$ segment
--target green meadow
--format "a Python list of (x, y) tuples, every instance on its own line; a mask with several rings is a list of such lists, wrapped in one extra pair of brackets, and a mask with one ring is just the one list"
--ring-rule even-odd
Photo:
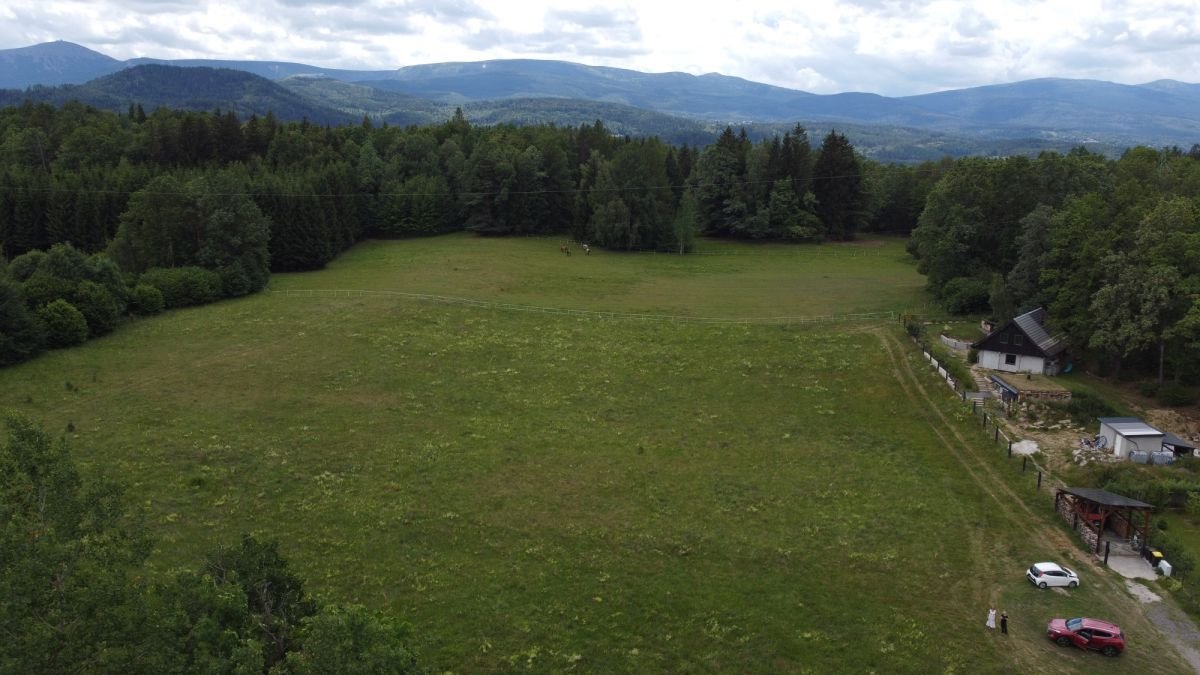
[[(407, 619), (422, 663), (439, 672), (954, 672), (1175, 673), (1187, 669), (1140, 613), (1120, 582), (1090, 563), (1052, 513), (1049, 497), (978, 429), (967, 411), (932, 377), (894, 320), (792, 321), (776, 319), (923, 309), (923, 284), (897, 240), (803, 247), (704, 242), (696, 255), (559, 252), (557, 240), (459, 237), (362, 243), (321, 272), (275, 276), (268, 293), (129, 323), (110, 336), (0, 372), (0, 407), (22, 412), (64, 436), (87, 471), (119, 479), (156, 538), (155, 570), (197, 566), (203, 553), (246, 532), (274, 539), (317, 597), (387, 610)], [(1125, 626), (1131, 648), (1117, 660), (1056, 647), (1042, 635), (1049, 617), (1081, 614), (1106, 617)], [(1036, 591), (1022, 576), (1029, 563), (1048, 558), (1076, 564), (1086, 583), (1074, 593)], [(990, 602), (1010, 611), (1010, 636), (1003, 638), (982, 627)]]

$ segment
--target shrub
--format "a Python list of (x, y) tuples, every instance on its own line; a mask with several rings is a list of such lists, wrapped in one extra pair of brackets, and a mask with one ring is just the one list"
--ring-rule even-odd
[(979, 354), (978, 349), (972, 348), (968, 350), (967, 357), (967, 362), (970, 364), (977, 364), (979, 359)]
[(28, 305), (33, 308), (41, 307), (59, 299), (67, 299), (74, 290), (76, 283), (53, 276), (45, 272), (40, 272), (35, 273), (22, 284)]
[(162, 292), (157, 288), (145, 283), (139, 283), (133, 290), (130, 305), (131, 310), (136, 314), (145, 315), (155, 314), (162, 311), (164, 307), (164, 300)]
[(1184, 406), (1193, 404), (1197, 399), (1195, 392), (1188, 388), (1178, 384), (1167, 384), (1158, 389), (1156, 400), (1161, 404), (1170, 407)]
[(1188, 514), (1194, 516), (1200, 516), (1200, 491), (1197, 491), (1188, 493), (1185, 509)]
[(88, 336), (88, 324), (83, 314), (75, 307), (65, 300), (58, 299), (40, 308), (38, 314), (46, 326), (46, 344), (52, 348), (73, 346), (84, 342)]
[(947, 311), (953, 314), (965, 314), (987, 310), (989, 305), (990, 290), (988, 283), (980, 279), (968, 277), (960, 277), (951, 280), (943, 286), (941, 294), (943, 303)]
[(1056, 403), (1052, 405), (1057, 408), (1062, 408), (1075, 424), (1085, 427), (1089, 427), (1095, 423), (1096, 418), (1116, 415), (1115, 410), (1107, 401), (1089, 392), (1083, 391), (1072, 392), (1072, 399), (1064, 404)]
[(220, 276), (215, 272), (198, 267), (179, 267), (177, 268), (157, 268), (149, 270), (142, 274), (139, 282), (155, 287), (161, 292), (165, 307), (172, 308), (211, 303), (221, 297), (222, 283)]
[(90, 335), (94, 337), (106, 334), (112, 331), (119, 321), (121, 311), (117, 302), (105, 287), (87, 280), (79, 282), (71, 296), (71, 302), (83, 315), (87, 323)]
[(68, 243), (56, 243), (48, 250), (39, 267), (39, 271), (44, 272), (60, 279), (77, 282), (89, 277), (92, 270), (86, 255)]
[(26, 281), (36, 273), (46, 255), (45, 252), (38, 250), (32, 250), (14, 258), (9, 262), (8, 269), (9, 273), (14, 280), (20, 282)]
[(10, 365), (32, 357), (42, 350), (45, 341), (44, 325), (28, 307), (20, 284), (0, 279), (0, 366)]
[(1159, 386), (1157, 382), (1150, 381), (1152, 382), (1144, 382), (1138, 385), (1138, 390), (1141, 395), (1150, 398), (1154, 398), (1157, 394), (1159, 390)]
[(1173, 570), (1173, 575), (1185, 580), (1189, 579), (1196, 567), (1196, 559), (1183, 543), (1173, 534), (1166, 531), (1159, 531), (1153, 534), (1150, 541), (1151, 545), (1161, 550), (1165, 559), (1170, 562)]

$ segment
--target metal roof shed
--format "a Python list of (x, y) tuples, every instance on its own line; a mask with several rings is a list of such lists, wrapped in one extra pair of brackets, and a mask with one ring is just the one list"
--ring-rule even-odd
[(1190, 456), (1195, 454), (1197, 449), (1197, 443), (1182, 439), (1169, 432), (1164, 433), (1163, 445), (1164, 449), (1169, 449), (1177, 456)]
[(1111, 448), (1115, 456), (1121, 458), (1127, 457), (1130, 451), (1137, 450), (1148, 452), (1155, 452), (1161, 450), (1165, 433), (1136, 418), (1130, 417), (1103, 417), (1098, 419), (1100, 426), (1099, 435), (1104, 436), (1107, 441), (1107, 446)]

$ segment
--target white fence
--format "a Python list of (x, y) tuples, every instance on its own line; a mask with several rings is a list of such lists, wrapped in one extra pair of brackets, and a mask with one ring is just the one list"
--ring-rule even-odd
[(971, 343), (961, 341), (942, 334), (939, 337), (943, 344), (953, 349), (961, 351), (968, 351), (971, 347)]

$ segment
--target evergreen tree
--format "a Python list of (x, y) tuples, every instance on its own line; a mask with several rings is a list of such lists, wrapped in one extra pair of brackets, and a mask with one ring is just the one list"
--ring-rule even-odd
[(813, 192), (817, 201), (816, 214), (824, 225), (829, 238), (840, 240), (852, 239), (864, 220), (864, 205), (863, 179), (860, 165), (853, 148), (845, 136), (832, 131), (824, 139), (813, 168)]

